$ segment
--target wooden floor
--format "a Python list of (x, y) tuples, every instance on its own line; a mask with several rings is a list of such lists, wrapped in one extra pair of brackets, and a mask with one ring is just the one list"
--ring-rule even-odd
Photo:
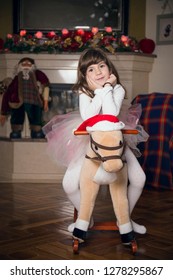
[[(130, 249), (123, 246), (121, 243), (119, 234), (115, 231), (89, 231), (87, 242), (80, 250), (79, 254), (73, 254), (71, 234), (67, 231), (67, 227), (73, 220), (73, 208), (67, 199), (62, 189), (61, 184), (10, 184), (0, 183), (0, 259), (5, 260), (105, 260), (112, 260), (116, 259), (129, 260), (173, 260), (173, 192), (169, 191), (144, 191), (137, 205), (133, 214), (133, 219), (142, 224), (146, 225), (148, 230), (146, 235), (136, 235), (138, 246), (138, 251), (136, 255), (133, 255)], [(107, 187), (102, 187), (99, 194), (94, 212), (94, 220), (98, 221), (115, 220), (109, 194)]]

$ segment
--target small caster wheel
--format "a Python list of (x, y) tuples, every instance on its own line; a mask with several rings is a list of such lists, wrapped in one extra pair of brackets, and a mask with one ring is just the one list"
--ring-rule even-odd
[(75, 239), (73, 241), (73, 253), (75, 254), (79, 254), (79, 240)]
[(131, 246), (132, 252), (134, 255), (136, 253), (138, 248), (137, 249), (137, 244), (136, 240), (132, 240), (131, 242)]

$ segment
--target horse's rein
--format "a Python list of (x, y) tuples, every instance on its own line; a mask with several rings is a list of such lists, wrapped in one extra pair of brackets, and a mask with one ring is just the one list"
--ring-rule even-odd
[[(88, 159), (96, 160), (104, 162), (107, 160), (118, 159), (122, 159), (122, 156), (124, 152), (125, 146), (124, 142), (123, 142), (119, 145), (114, 147), (110, 147), (104, 146), (99, 144), (93, 140), (92, 136), (90, 136), (90, 140), (91, 148), (94, 152), (96, 155), (96, 157), (92, 157), (92, 158), (87, 155), (84, 157)], [(96, 147), (98, 147), (105, 150), (117, 150), (123, 148), (122, 153), (121, 155), (115, 155), (104, 157), (103, 158), (100, 154), (99, 155), (95, 149), (94, 151), (93, 144)], [(138, 131), (134, 129), (123, 129), (121, 130), (123, 134), (138, 134)], [(74, 131), (74, 135), (87, 135), (90, 134), (86, 131)]]
[[(121, 159), (122, 156), (124, 151), (124, 146), (125, 146), (124, 142), (120, 143), (120, 145), (112, 147), (105, 146), (98, 143), (93, 140), (92, 136), (90, 136), (90, 142), (92, 151), (93, 150), (97, 157), (92, 157), (92, 158), (87, 155), (86, 154), (85, 158), (94, 160), (98, 160), (104, 162), (108, 160), (117, 159)], [(94, 145), (96, 148), (100, 148), (106, 150), (117, 150), (123, 148), (122, 153), (121, 155), (114, 155), (102, 157), (93, 147)]]

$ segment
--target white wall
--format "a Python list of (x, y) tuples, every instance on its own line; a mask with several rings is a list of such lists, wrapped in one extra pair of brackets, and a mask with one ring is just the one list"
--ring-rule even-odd
[[(173, 44), (171, 45), (156, 45), (155, 51), (154, 52), (157, 56), (154, 63), (152, 71), (149, 76), (149, 93), (154, 92), (172, 93), (173, 95)], [(146, 37), (153, 39), (156, 43), (156, 29), (157, 15), (162, 15), (163, 11), (162, 7), (165, 1), (166, 0), (146, 0)], [(173, 13), (173, 0), (169, 0), (169, 2), (170, 8), (167, 4), (167, 7), (164, 13), (164, 14), (168, 14)]]

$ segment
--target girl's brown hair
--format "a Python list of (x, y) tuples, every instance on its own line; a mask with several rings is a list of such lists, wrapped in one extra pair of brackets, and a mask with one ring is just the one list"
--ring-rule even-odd
[(97, 64), (102, 61), (108, 66), (110, 73), (115, 75), (117, 79), (117, 84), (120, 84), (120, 79), (117, 71), (115, 67), (108, 57), (104, 51), (98, 48), (90, 48), (86, 50), (85, 50), (80, 57), (78, 65), (77, 74), (77, 82), (74, 84), (73, 89), (74, 91), (83, 92), (92, 97), (94, 96), (93, 91), (90, 90), (87, 84), (86, 77), (86, 72), (88, 67), (93, 64)]

